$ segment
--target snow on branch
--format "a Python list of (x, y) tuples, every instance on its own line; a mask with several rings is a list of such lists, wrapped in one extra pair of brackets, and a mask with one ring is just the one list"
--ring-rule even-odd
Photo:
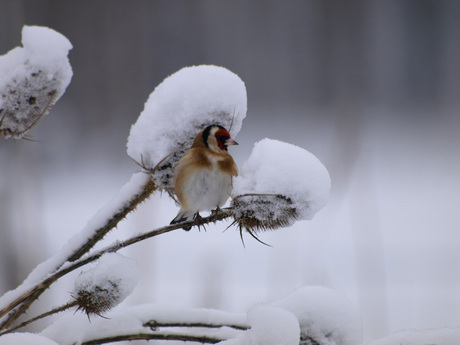
[[(72, 237), (62, 249), (47, 260), (37, 266), (20, 286), (0, 297), (0, 330), (9, 328), (47, 288), (60, 278), (69, 272), (87, 263), (99, 258), (104, 252), (91, 256), (88, 261), (76, 261), (85, 254), (126, 216), (130, 212), (136, 208), (138, 204), (145, 200), (155, 189), (149, 176), (142, 171), (133, 175), (130, 181), (123, 186), (116, 197), (93, 216), (83, 230)], [(66, 262), (78, 262), (74, 265), (68, 265), (61, 269)], [(1, 319), (8, 314), (6, 320)]]
[(284, 298), (274, 302), (255, 305), (245, 313), (232, 313), (211, 309), (171, 307), (166, 305), (148, 304), (126, 308), (111, 312), (107, 318), (99, 318), (89, 321), (82, 315), (75, 315), (68, 313), (44, 330), (40, 334), (62, 345), (79, 343), (87, 345), (139, 339), (150, 340), (178, 340), (186, 342), (213, 343), (232, 345), (262, 344), (267, 345), (354, 345), (362, 343), (362, 330), (360, 320), (354, 307), (335, 290), (317, 286), (309, 286), (298, 289)]
[[(250, 327), (244, 314), (223, 312), (218, 310), (185, 308), (152, 304), (146, 304), (111, 312), (107, 318), (99, 318), (89, 321), (82, 315), (75, 315), (68, 313), (44, 330), (41, 335), (53, 340), (62, 345), (78, 343), (85, 344), (96, 344), (123, 340), (144, 339), (178, 340), (208, 343), (216, 343), (236, 336)], [(62, 333), (62, 329), (70, 330)]]
[(24, 26), (22, 32), (22, 41), (23, 47), (17, 47), (0, 57), (0, 136), (18, 138), (22, 138), (50, 109), (64, 93), (72, 77), (72, 70), (67, 55), (72, 46), (68, 39), (61, 34), (49, 28), (36, 26)]

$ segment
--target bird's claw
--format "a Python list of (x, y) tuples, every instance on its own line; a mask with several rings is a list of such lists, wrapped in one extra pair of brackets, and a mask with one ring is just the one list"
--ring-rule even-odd
[(203, 219), (198, 212), (195, 214), (194, 221), (194, 225), (196, 225), (197, 226), (199, 231), (201, 230), (201, 225), (206, 232), (206, 229), (204, 225)]
[[(221, 213), (222, 213), (222, 211), (220, 207), (215, 208), (217, 209), (211, 210), (211, 216), (216, 217)], [(214, 219), (214, 224), (216, 221), (216, 219)]]

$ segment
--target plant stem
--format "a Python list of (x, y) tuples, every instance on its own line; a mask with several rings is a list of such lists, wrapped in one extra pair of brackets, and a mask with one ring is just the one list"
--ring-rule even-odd
[(93, 236), (70, 256), (67, 261), (73, 262), (77, 260), (93, 248), (95, 244), (99, 241), (112, 229), (123, 219), (141, 203), (147, 199), (157, 188), (149, 176), (146, 183), (142, 187), (139, 193), (132, 196), (130, 200), (126, 203), (125, 207), (118, 212), (114, 214), (111, 218), (107, 220), (106, 224), (100, 228), (94, 231)]
[(78, 301), (71, 301), (66, 304), (59, 307), (53, 309), (47, 312), (25, 321), (18, 325), (6, 331), (0, 333), (0, 336), (9, 333), (26, 326), (29, 324), (46, 317), (66, 310), (78, 305)]
[[(122, 242), (117, 242), (108, 247), (100, 250), (85, 258), (76, 261), (60, 269), (19, 297), (0, 312), (0, 318), (20, 305), (7, 319), (0, 327), (0, 330), (7, 329), (18, 319), (21, 314), (25, 312), (32, 303), (48, 288), (55, 282), (62, 277), (78, 268), (96, 260), (106, 253), (112, 252), (116, 252), (121, 249), (149, 238), (157, 236), (183, 227), (196, 225), (194, 220), (162, 227), (137, 236), (134, 236)], [(202, 218), (201, 223), (206, 224), (219, 221), (231, 217), (232, 215), (231, 209), (223, 209), (218, 213)]]
[(205, 336), (197, 336), (177, 334), (162, 334), (160, 333), (150, 334), (140, 334), (120, 335), (106, 338), (96, 339), (84, 342), (80, 345), (96, 345), (108, 343), (124, 341), (141, 340), (172, 340), (188, 342), (196, 342), (204, 344), (213, 344), (218, 343), (226, 339), (217, 338)]
[[(12, 302), (6, 307), (0, 311), (0, 318), (10, 313), (8, 317), (0, 326), (0, 330), (10, 327), (22, 314), (26, 312), (32, 303), (36, 301), (43, 292), (53, 283), (58, 279), (53, 278), (59, 270), (66, 262), (74, 262), (91, 250), (98, 241), (99, 241), (123, 219), (141, 203), (147, 199), (157, 188), (149, 176), (147, 176), (146, 182), (140, 187), (138, 193), (133, 194), (121, 209), (116, 213), (101, 227), (95, 230), (92, 237), (87, 240), (83, 245), (74, 252), (64, 261), (57, 266), (52, 276), (42, 282)], [(14, 308), (21, 304), (20, 308)], [(59, 278), (63, 275), (56, 275)]]
[(149, 327), (153, 330), (160, 327), (174, 327), (195, 328), (193, 327), (202, 328), (218, 328), (227, 327), (232, 328), (238, 330), (248, 330), (250, 327), (246, 325), (230, 324), (216, 324), (202, 323), (170, 322), (156, 322), (155, 320), (151, 320), (143, 325), (145, 327)]

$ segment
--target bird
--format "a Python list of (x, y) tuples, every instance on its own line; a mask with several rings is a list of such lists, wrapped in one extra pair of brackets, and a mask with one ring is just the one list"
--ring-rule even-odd
[[(217, 124), (213, 124), (206, 127), (198, 133), (194, 140), (192, 145), (178, 162), (174, 170), (174, 189), (181, 207), (177, 215), (170, 223), (175, 224), (185, 221), (195, 220), (196, 225), (200, 225), (201, 216), (199, 214), (200, 211), (219, 211), (228, 199), (232, 190), (232, 178), (238, 175), (238, 170), (237, 165), (228, 151), (228, 146), (233, 145), (239, 145), (236, 141), (232, 139), (230, 133), (223, 127)], [(190, 230), (192, 226), (185, 226), (184, 230)]]

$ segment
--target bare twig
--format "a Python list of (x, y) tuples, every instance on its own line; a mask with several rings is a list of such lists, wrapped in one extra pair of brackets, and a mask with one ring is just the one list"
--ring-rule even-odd
[(47, 312), (25, 321), (18, 325), (6, 331), (0, 333), (0, 336), (9, 333), (26, 326), (34, 322), (54, 314), (64, 311), (73, 307), (77, 305), (79, 303), (76, 301), (71, 301), (59, 307), (53, 309)]
[(160, 333), (144, 334), (140, 334), (120, 335), (116, 336), (97, 339), (92, 340), (84, 342), (80, 345), (94, 345), (117, 342), (123, 341), (142, 340), (172, 340), (188, 342), (195, 342), (205, 344), (213, 344), (218, 343), (226, 339), (204, 336), (197, 336), (182, 334), (162, 334)]
[(216, 324), (202, 323), (196, 322), (198, 323), (176, 322), (159, 322), (152, 320), (142, 325), (145, 327), (149, 327), (153, 331), (154, 331), (161, 327), (176, 327), (195, 328), (193, 327), (202, 328), (218, 328), (227, 327), (232, 328), (238, 330), (248, 330), (250, 327), (246, 325), (230, 324)]

